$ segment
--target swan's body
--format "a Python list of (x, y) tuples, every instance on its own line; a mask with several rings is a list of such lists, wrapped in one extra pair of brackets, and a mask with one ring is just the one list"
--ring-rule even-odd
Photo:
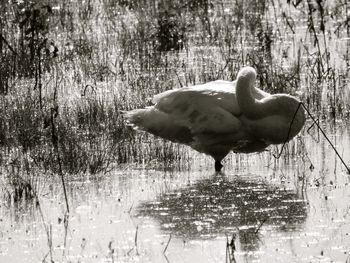
[(212, 156), (215, 160), (215, 169), (219, 172), (222, 166), (220, 162), (230, 151), (246, 153), (262, 151), (271, 144), (278, 144), (283, 143), (297, 135), (305, 121), (304, 111), (299, 106), (300, 101), (294, 97), (286, 94), (279, 94), (271, 95), (255, 87), (256, 73), (252, 67), (245, 67), (239, 72), (236, 80), (232, 82), (219, 80), (200, 85), (167, 91), (157, 95), (153, 99), (154, 106), (143, 109), (138, 109), (127, 112), (125, 116), (130, 124), (155, 135), (171, 141), (188, 145), (199, 152)]

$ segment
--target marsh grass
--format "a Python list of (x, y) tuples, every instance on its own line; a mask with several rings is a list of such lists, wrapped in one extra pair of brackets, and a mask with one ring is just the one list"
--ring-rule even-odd
[[(277, 1), (264, 2), (252, 0), (248, 1), (171, 1), (95, 0), (78, 3), (67, 0), (45, 1), (32, 0), (15, 3), (4, 1), (0, 6), (0, 59), (0, 105), (0, 129), (1, 161), (3, 165), (10, 161), (9, 152), (15, 150), (20, 158), (32, 160), (30, 170), (59, 173), (60, 168), (65, 178), (69, 174), (106, 172), (117, 165), (141, 165), (145, 167), (180, 167), (188, 169), (197, 157), (188, 147), (170, 143), (141, 132), (136, 132), (126, 125), (121, 112), (127, 110), (151, 105), (153, 95), (166, 90), (221, 79), (233, 80), (237, 71), (242, 65), (249, 64), (257, 68), (259, 78), (256, 84), (271, 93), (286, 92), (298, 96), (319, 119), (342, 119), (349, 115), (349, 24), (346, 14), (348, 6), (345, 1), (288, 1), (284, 3)], [(294, 156), (301, 149), (299, 142), (292, 142), (282, 157)], [(18, 169), (23, 172), (29, 170), (21, 163)]]

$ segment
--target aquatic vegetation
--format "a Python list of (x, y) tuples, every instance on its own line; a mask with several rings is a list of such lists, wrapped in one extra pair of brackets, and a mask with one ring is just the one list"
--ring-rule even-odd
[[(113, 167), (135, 166), (190, 168), (199, 157), (186, 147), (177, 146), (143, 133), (136, 133), (126, 125), (121, 112), (150, 105), (153, 95), (171, 89), (221, 79), (234, 80), (239, 68), (247, 64), (254, 66), (259, 73), (257, 83), (259, 87), (271, 93), (284, 92), (298, 96), (320, 119), (343, 119), (348, 116), (349, 83), (348, 72), (348, 29), (346, 17), (346, 6), (342, 0), (310, 3), (306, 1), (298, 1), (259, 3), (255, 1), (242, 2), (218, 1), (127, 1), (93, 0), (78, 4), (72, 1), (31, 1), (3, 1), (1, 5), (0, 42), (0, 110), (1, 114), (0, 127), (1, 163), (5, 164), (9, 159), (7, 152), (12, 149), (34, 161), (32, 167), (44, 173), (49, 172), (67, 174), (94, 173), (106, 171)], [(285, 157), (291, 154), (286, 146)]]
[(330, 137), (346, 163), (349, 152), (349, 129), (346, 124), (349, 114), (349, 6), (346, 0), (287, 1), (173, 0), (93, 0), (83, 1), (61, 0), (35, 0), (17, 1), (3, 0), (0, 4), (0, 188), (1, 202), (0, 206), (1, 238), (0, 261), (87, 262), (103, 261), (114, 262), (162, 262), (169, 258), (169, 262), (210, 262), (263, 260), (267, 262), (328, 260), (345, 261), (349, 256), (348, 197), (349, 177), (315, 124), (307, 123), (302, 133), (283, 147), (275, 146), (258, 155), (228, 155), (225, 161), (227, 178), (218, 178), (207, 172), (212, 163), (209, 159), (184, 146), (171, 143), (128, 127), (121, 112), (150, 106), (152, 97), (166, 90), (222, 79), (232, 81), (242, 66), (251, 65), (259, 72), (256, 86), (270, 93), (288, 93), (301, 99)]

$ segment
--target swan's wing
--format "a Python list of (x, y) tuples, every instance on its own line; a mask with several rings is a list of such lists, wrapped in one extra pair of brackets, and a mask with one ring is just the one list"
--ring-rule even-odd
[(152, 106), (144, 109), (138, 109), (126, 112), (124, 112), (124, 116), (130, 126), (140, 129), (161, 137), (172, 141), (177, 142), (188, 144), (193, 141), (193, 136), (189, 128), (183, 125), (176, 124), (176, 120), (171, 115), (158, 110)]
[[(235, 149), (241, 151), (239, 148), (242, 143), (245, 143), (246, 135), (241, 122), (242, 118), (242, 114), (238, 105), (235, 92), (235, 82), (221, 81), (214, 81), (206, 84), (174, 90), (164, 92), (155, 96), (153, 101), (156, 105), (142, 109), (138, 109), (123, 113), (130, 125), (134, 126), (158, 136), (176, 142), (184, 143), (190, 145), (198, 151), (208, 153), (214, 152), (216, 156), (220, 151), (224, 157), (230, 149)], [(267, 94), (257, 89), (253, 94), (258, 100)], [(220, 148), (225, 148), (220, 150), (213, 148), (215, 145)]]
[(235, 88), (235, 82), (221, 81), (215, 81), (200, 85), (174, 90), (164, 92), (155, 96), (153, 101), (156, 109), (169, 115), (175, 123), (175, 124), (187, 127), (191, 130), (192, 134), (207, 132), (224, 133), (235, 132), (241, 127), (241, 123), (239, 119), (241, 112), (236, 99)]
[(208, 107), (211, 106), (219, 105), (224, 108), (228, 111), (234, 114), (239, 114), (240, 110), (238, 104), (236, 100), (235, 89), (235, 82), (232, 82), (219, 80), (217, 81), (213, 81), (205, 84), (171, 90), (166, 91), (157, 95), (153, 98), (153, 102), (157, 108), (165, 112), (171, 112), (174, 114), (185, 112), (188, 108), (187, 109), (188, 104), (196, 103), (202, 104), (206, 104)]

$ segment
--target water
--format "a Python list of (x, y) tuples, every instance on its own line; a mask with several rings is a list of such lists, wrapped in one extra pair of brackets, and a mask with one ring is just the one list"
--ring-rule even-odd
[[(48, 182), (42, 187), (39, 200), (41, 210), (31, 202), (24, 202), (20, 204), (2, 203), (0, 209), (0, 262), (49, 262), (51, 258), (56, 262), (229, 262), (229, 257), (237, 262), (342, 262), (349, 261), (350, 245), (350, 177), (324, 138), (313, 128), (289, 146), (289, 151), (295, 153), (276, 161), (270, 154), (231, 156), (227, 159), (224, 174), (216, 174), (203, 162), (190, 171), (178, 172), (150, 170), (115, 170), (109, 174), (89, 178), (85, 176), (68, 180), (68, 193), (71, 212), (65, 221), (65, 204), (59, 181), (51, 186)], [(347, 163), (349, 163), (350, 130), (344, 125), (327, 129), (327, 133)], [(227, 248), (227, 241), (233, 245)]]

